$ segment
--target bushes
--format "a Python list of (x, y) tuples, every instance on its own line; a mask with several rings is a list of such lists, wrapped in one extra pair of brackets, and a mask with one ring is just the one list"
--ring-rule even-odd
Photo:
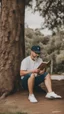
[[(50, 59), (53, 59), (53, 63), (54, 69), (53, 68), (54, 72), (58, 73), (56, 72), (64, 72), (63, 67), (62, 61), (64, 60), (64, 34), (60, 32), (61, 33), (58, 33), (54, 36), (46, 36), (46, 38), (43, 34), (42, 35), (40, 31), (38, 31), (38, 29), (35, 30), (27, 28), (25, 31), (25, 49), (26, 55), (27, 57), (30, 53), (30, 52), (32, 45), (39, 45), (41, 48), (41, 57), (42, 57), (44, 61), (46, 61)], [(60, 67), (62, 68), (59, 68)]]

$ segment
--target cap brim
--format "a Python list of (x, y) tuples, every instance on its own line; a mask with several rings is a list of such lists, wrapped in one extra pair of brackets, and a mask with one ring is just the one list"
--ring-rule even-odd
[(38, 51), (34, 51), (35, 53), (40, 54), (42, 52)]

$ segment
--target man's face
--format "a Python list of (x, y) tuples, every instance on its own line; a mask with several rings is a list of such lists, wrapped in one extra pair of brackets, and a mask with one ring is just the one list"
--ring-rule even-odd
[(31, 55), (35, 61), (36, 59), (37, 61), (37, 57), (38, 58), (40, 54), (37, 53), (33, 51), (31, 51)]

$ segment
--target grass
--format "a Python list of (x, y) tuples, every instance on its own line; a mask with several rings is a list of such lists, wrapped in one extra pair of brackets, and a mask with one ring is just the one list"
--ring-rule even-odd
[(28, 113), (20, 112), (13, 113), (11, 112), (7, 112), (1, 113), (0, 111), (0, 114), (26, 114)]

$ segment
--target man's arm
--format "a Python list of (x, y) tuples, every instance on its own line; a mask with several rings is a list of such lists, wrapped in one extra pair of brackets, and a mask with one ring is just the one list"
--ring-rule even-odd
[(20, 70), (20, 76), (25, 76), (26, 74), (33, 73), (38, 73), (39, 71), (39, 69), (35, 69), (33, 70)]
[(29, 71), (25, 70), (20, 70), (20, 76), (23, 76), (27, 74), (32, 73), (32, 71), (28, 70)]

